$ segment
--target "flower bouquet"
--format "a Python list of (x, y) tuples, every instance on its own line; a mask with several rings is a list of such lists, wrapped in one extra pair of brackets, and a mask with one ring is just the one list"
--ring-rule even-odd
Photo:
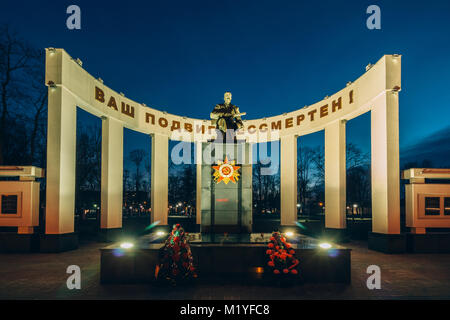
[(179, 282), (185, 282), (193, 279), (197, 277), (193, 263), (193, 258), (186, 234), (180, 224), (176, 224), (165, 242), (159, 253), (159, 263), (156, 268), (155, 273), (155, 279), (163, 281), (167, 281), (174, 285), (175, 285)]
[(288, 243), (281, 233), (277, 232), (273, 232), (267, 247), (266, 254), (268, 260), (266, 269), (269, 275), (272, 275), (278, 279), (285, 278), (291, 278), (298, 275), (298, 271), (297, 269), (299, 262), (299, 260), (295, 258), (295, 251), (290, 243)]

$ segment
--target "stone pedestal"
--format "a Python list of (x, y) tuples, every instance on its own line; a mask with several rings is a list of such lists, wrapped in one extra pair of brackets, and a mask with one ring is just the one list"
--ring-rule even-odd
[(39, 250), (39, 235), (35, 233), (25, 234), (20, 234), (12, 232), (0, 232), (0, 252), (11, 253), (24, 253), (35, 252)]
[(64, 234), (47, 234), (41, 235), (40, 240), (40, 253), (57, 253), (72, 250), (78, 249), (78, 233), (66, 233)]
[(405, 234), (386, 234), (371, 232), (369, 232), (368, 239), (368, 249), (386, 253), (390, 253), (397, 254), (406, 252), (406, 238)]
[[(230, 143), (221, 143), (210, 142), (202, 144), (202, 150), (203, 158), (201, 170), (202, 170), (201, 207), (201, 233), (250, 233), (252, 225), (252, 173), (251, 148), (249, 144), (244, 142)], [(212, 166), (217, 166), (218, 161), (224, 161), (226, 157), (229, 163), (235, 160), (235, 166), (241, 167), (236, 171), (240, 174), (236, 182), (230, 181), (226, 184), (224, 181), (216, 182), (213, 175), (216, 170)]]
[(450, 253), (450, 232), (429, 232), (425, 234), (406, 233), (407, 251), (409, 253)]

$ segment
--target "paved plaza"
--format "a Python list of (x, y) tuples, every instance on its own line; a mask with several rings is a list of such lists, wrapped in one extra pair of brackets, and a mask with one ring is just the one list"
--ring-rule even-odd
[[(251, 285), (240, 282), (231, 282), (226, 279), (218, 279), (212, 283), (201, 282), (189, 287), (164, 288), (147, 285), (101, 285), (99, 281), (100, 275), (100, 248), (104, 247), (105, 243), (89, 242), (81, 242), (79, 250), (56, 254), (0, 254), (0, 299), (233, 299), (253, 299), (258, 300), (273, 299), (450, 299), (450, 254), (411, 254), (391, 255), (367, 250), (367, 243), (362, 241), (346, 244), (352, 251), (352, 285), (330, 284), (308, 284), (292, 287), (282, 287), (253, 284)], [(81, 269), (82, 284), (80, 290), (68, 290), (66, 284), (67, 279), (66, 268), (70, 265), (78, 265)], [(381, 290), (369, 290), (365, 284), (369, 275), (366, 272), (368, 265), (378, 265), (381, 269)]]

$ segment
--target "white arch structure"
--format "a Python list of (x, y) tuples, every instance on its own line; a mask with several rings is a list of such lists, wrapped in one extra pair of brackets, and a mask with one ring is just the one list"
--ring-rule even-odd
[[(122, 228), (123, 127), (129, 128), (152, 136), (151, 186), (152, 220), (167, 225), (168, 205), (168, 139), (184, 140), (200, 143), (211, 137), (213, 131), (209, 120), (196, 119), (169, 114), (134, 101), (104, 85), (102, 79), (96, 79), (83, 69), (80, 62), (72, 58), (62, 49), (47, 48), (46, 53), (46, 84), (48, 88), (47, 200), (46, 207), (46, 235), (70, 234), (74, 232), (76, 139), (76, 106), (102, 119), (101, 204), (101, 229)], [(371, 110), (371, 142), (372, 204), (373, 232), (381, 234), (400, 234), (399, 175), (399, 160), (398, 93), (401, 87), (401, 55), (385, 55), (359, 78), (331, 96), (312, 105), (278, 116), (246, 121), (240, 133), (250, 142), (281, 140), (281, 225), (293, 225), (297, 219), (297, 137), (325, 129), (325, 176), (326, 228), (346, 229), (346, 148), (345, 127), (347, 121)], [(201, 188), (200, 170), (197, 170), (197, 191)], [(197, 192), (197, 202), (200, 203), (201, 192)], [(200, 212), (198, 208), (196, 221), (200, 222)]]

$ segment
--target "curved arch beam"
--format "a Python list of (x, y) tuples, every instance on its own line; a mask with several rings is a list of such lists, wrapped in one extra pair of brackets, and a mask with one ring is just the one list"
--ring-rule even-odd
[[(149, 134), (160, 134), (168, 136), (172, 140), (197, 141), (205, 141), (213, 137), (215, 133), (211, 124), (210, 120), (185, 117), (168, 113), (145, 105), (130, 99), (108, 87), (100, 80), (93, 77), (62, 49), (51, 49), (46, 49), (46, 85), (54, 87), (60, 87), (75, 99), (78, 106), (84, 110), (100, 117), (111, 117), (121, 122), (124, 127), (137, 131)], [(244, 121), (244, 128), (237, 133), (248, 140), (261, 142), (279, 140), (281, 136), (292, 135), (300, 136), (322, 130), (330, 123), (339, 120), (349, 120), (371, 110), (375, 100), (386, 91), (399, 90), (401, 86), (400, 75), (401, 57), (397, 55), (385, 55), (357, 80), (329, 97), (309, 106), (277, 116)]]

